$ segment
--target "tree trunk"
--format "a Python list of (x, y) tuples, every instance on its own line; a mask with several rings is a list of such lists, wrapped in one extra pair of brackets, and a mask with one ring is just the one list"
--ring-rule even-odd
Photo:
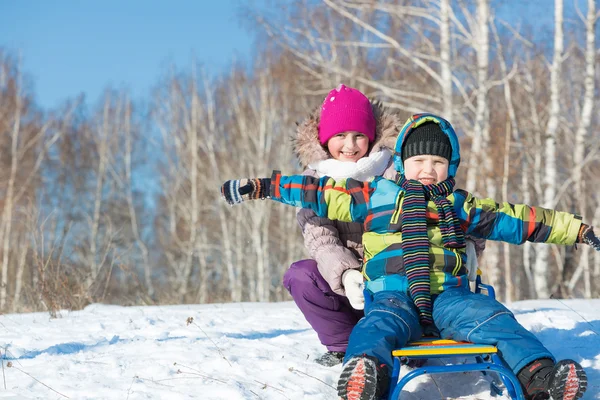
[(450, 33), (450, 18), (449, 14), (451, 9), (450, 0), (440, 0), (440, 70), (443, 101), (443, 112), (442, 116), (449, 121), (453, 122), (453, 86), (452, 81)]
[[(578, 202), (578, 211), (582, 217), (584, 222), (588, 220), (586, 203), (587, 197), (584, 186), (583, 167), (583, 163), (588, 135), (591, 125), (595, 99), (595, 57), (596, 53), (595, 42), (596, 23), (597, 19), (596, 13), (595, 0), (588, 0), (588, 6), (587, 17), (585, 22), (586, 30), (585, 70), (584, 87), (584, 96), (579, 125), (575, 135), (575, 147), (573, 157), (573, 166), (572, 175), (575, 186), (575, 198)], [(584, 294), (586, 298), (591, 298), (592, 295), (590, 283), (589, 256), (589, 247), (585, 246), (579, 259), (579, 263), (570, 281), (568, 286), (571, 291), (575, 288), (577, 281), (583, 273), (584, 279)]]
[(20, 241), (20, 246), (19, 250), (17, 263), (16, 268), (15, 285), (13, 299), (11, 309), (12, 312), (15, 313), (19, 311), (21, 291), (23, 286), (23, 273), (25, 269), (26, 259), (28, 252), (30, 248), (25, 236)]
[(98, 232), (100, 224), (100, 216), (103, 199), (103, 194), (104, 182), (108, 160), (108, 146), (109, 134), (110, 114), (109, 112), (111, 99), (110, 94), (106, 93), (103, 111), (102, 125), (97, 131), (99, 142), (97, 146), (98, 156), (98, 165), (96, 173), (96, 186), (94, 196), (94, 201), (93, 214), (91, 219), (90, 236), (90, 246), (88, 258), (88, 262), (90, 270), (86, 280), (86, 287), (91, 288), (100, 270), (101, 265), (98, 264), (97, 256), (98, 252), (97, 248)]
[[(544, 143), (545, 158), (544, 163), (545, 168), (539, 171), (543, 176), (544, 190), (542, 207), (551, 208), (555, 205), (558, 177), (556, 153), (560, 107), (560, 78), (562, 67), (564, 43), (563, 26), (563, 0), (555, 0), (555, 26), (553, 63), (551, 67), (550, 88), (551, 94), (549, 112), (549, 116)], [(537, 298), (546, 298), (550, 296), (548, 279), (550, 259), (549, 254), (550, 249), (548, 245), (538, 245), (533, 274)]]
[[(489, 43), (489, 29), (488, 25), (490, 14), (488, 0), (477, 0), (477, 28), (475, 39), (475, 48), (477, 56), (477, 99), (474, 130), (472, 139), (466, 185), (467, 191), (477, 194), (478, 180), (483, 181), (487, 192), (485, 196), (494, 198), (495, 186), (489, 179), (492, 163), (490, 157), (481, 156), (488, 153), (489, 139), (489, 108), (487, 99), (488, 87)], [(498, 264), (497, 249), (492, 246), (485, 251), (486, 263), (492, 268), (496, 268)], [(480, 179), (481, 164), (484, 166), (482, 179)]]
[(124, 128), (125, 142), (125, 152), (124, 156), (125, 172), (125, 178), (127, 194), (127, 201), (131, 226), (133, 237), (140, 251), (143, 263), (144, 279), (148, 296), (154, 300), (154, 289), (151, 276), (151, 269), (148, 249), (139, 232), (139, 225), (133, 197), (132, 161), (132, 156), (133, 150), (131, 132), (131, 104), (127, 98), (124, 102), (125, 112)]

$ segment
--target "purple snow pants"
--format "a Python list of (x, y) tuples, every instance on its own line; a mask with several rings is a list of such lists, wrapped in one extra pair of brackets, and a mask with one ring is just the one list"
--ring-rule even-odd
[(322, 344), (330, 351), (345, 352), (347, 347), (350, 334), (353, 328), (364, 314), (362, 310), (356, 310), (352, 308), (346, 297), (334, 293), (328, 284), (318, 271), (316, 261), (309, 259), (294, 262), (284, 275), (282, 282), (309, 323), (316, 332)]

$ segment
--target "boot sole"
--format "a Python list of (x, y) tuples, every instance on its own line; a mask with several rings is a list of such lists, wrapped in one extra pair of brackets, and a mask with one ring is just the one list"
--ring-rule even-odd
[(587, 377), (585, 372), (581, 366), (576, 362), (572, 360), (562, 360), (557, 363), (555, 367), (555, 373), (552, 380), (549, 385), (550, 388), (549, 393), (552, 400), (574, 400), (582, 397), (587, 388)]
[(340, 378), (340, 382), (338, 385), (338, 394), (342, 400), (370, 400), (375, 399), (377, 384), (377, 374), (376, 367), (374, 362), (365, 358), (357, 358), (352, 359), (345, 365)]

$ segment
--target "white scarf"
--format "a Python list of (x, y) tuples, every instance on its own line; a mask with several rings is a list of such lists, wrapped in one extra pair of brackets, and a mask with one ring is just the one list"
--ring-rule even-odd
[(328, 176), (336, 180), (346, 178), (350, 178), (361, 181), (367, 181), (373, 177), (383, 175), (389, 163), (390, 158), (392, 154), (390, 150), (384, 148), (377, 152), (373, 153), (354, 162), (344, 162), (332, 158), (309, 164), (308, 167), (315, 170), (319, 176)]

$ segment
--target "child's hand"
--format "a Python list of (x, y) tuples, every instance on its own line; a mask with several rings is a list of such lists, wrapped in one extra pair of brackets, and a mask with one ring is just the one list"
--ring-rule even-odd
[(597, 251), (600, 251), (600, 240), (595, 234), (592, 227), (583, 223), (579, 233), (579, 239), (578, 237), (580, 243), (586, 243)]
[(270, 178), (257, 179), (253, 179), (229, 180), (224, 183), (221, 188), (221, 195), (228, 204), (232, 205), (241, 203), (245, 200), (264, 199), (269, 197), (270, 189)]
[(352, 307), (357, 310), (361, 310), (364, 309), (364, 304), (365, 302), (363, 290), (363, 276), (358, 270), (350, 269), (344, 272), (342, 276), (342, 283), (344, 287), (346, 296)]
[(434, 324), (430, 324), (422, 326), (423, 334), (423, 336), (430, 337), (441, 337), (439, 330)]

